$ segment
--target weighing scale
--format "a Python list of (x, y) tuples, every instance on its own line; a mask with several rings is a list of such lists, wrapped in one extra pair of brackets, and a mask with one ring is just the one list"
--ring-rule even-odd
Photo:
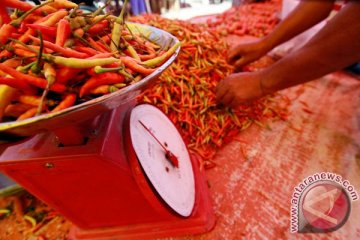
[[(172, 57), (152, 74), (140, 81), (123, 89), (56, 113), (51, 113), (20, 121), (0, 124), (0, 137), (8, 139), (8, 136), (26, 136), (26, 139), (1, 145), (0, 170), (31, 193), (55, 209), (75, 225), (70, 232), (70, 239), (150, 239), (163, 237), (198, 234), (212, 230), (215, 220), (204, 172), (200, 170), (196, 155), (190, 155), (178, 131), (166, 115), (154, 106), (147, 104), (138, 104), (136, 98), (176, 59), (179, 48)], [(140, 31), (156, 41), (161, 45), (175, 44), (178, 40), (171, 35), (158, 29), (139, 24), (128, 24), (135, 31)]]

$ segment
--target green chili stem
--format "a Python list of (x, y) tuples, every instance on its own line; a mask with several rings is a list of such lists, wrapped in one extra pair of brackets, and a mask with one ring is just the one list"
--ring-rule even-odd
[(38, 53), (37, 58), (35, 65), (32, 66), (31, 69), (34, 74), (39, 74), (41, 70), (40, 63), (41, 65), (43, 50), (44, 46), (42, 33), (38, 30), (37, 31), (39, 35), (40, 41), (40, 48)]
[(35, 63), (36, 65), (36, 61), (29, 63), (28, 65), (22, 66), (17, 67), (16, 70), (23, 73), (27, 73), (31, 68)]

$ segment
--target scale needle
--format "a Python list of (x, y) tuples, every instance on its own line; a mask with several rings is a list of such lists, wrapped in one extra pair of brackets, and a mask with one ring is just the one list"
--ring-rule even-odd
[(150, 129), (143, 124), (140, 120), (138, 120), (140, 124), (144, 127), (146, 131), (150, 133), (150, 134), (158, 143), (164, 150), (165, 152), (165, 156), (168, 161), (170, 161), (170, 162), (173, 166), (178, 168), (179, 167), (178, 158), (169, 150), (164, 146), (150, 130)]

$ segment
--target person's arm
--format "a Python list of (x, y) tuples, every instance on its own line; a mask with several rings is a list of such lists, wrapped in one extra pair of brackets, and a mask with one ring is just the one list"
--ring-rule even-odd
[(284, 20), (280, 22), (276, 28), (267, 36), (260, 40), (253, 43), (243, 44), (238, 45), (228, 51), (228, 63), (234, 64), (235, 68), (239, 68), (249, 63), (258, 59), (277, 46), (287, 41), (315, 25), (325, 19), (330, 13), (333, 8), (334, 2), (333, 0), (303, 0), (298, 5)]
[(225, 105), (235, 106), (248, 101), (282, 89), (312, 80), (337, 70), (340, 70), (360, 60), (360, 22), (359, 18), (360, 6), (360, 2), (356, 1), (351, 1), (334, 17), (329, 21), (325, 27), (321, 30), (302, 48), (288, 55), (269, 67), (261, 71), (252, 73), (244, 73), (232, 74), (219, 83), (217, 90), (217, 100)]
[(360, 2), (356, 1), (351, 1), (316, 35), (300, 50), (289, 54), (269, 68), (264, 70), (262, 74), (267, 77), (262, 78), (262, 86), (265, 93), (279, 90), (318, 78), (334, 71), (340, 70), (360, 60), (360, 21), (359, 17), (360, 9)]

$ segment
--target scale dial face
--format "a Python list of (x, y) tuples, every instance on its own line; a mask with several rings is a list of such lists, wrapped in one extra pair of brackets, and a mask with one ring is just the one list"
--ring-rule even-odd
[[(151, 105), (147, 104), (137, 105), (131, 112), (130, 119), (130, 132), (131, 142), (140, 164), (149, 180), (157, 192), (166, 204), (170, 207), (177, 213), (182, 216), (187, 217), (192, 213), (195, 201), (195, 187), (193, 170), (189, 154), (185, 144), (178, 131), (173, 124), (162, 111)], [(178, 161), (178, 167), (174, 166), (169, 160), (166, 155), (166, 151), (163, 147), (175, 155)]]

